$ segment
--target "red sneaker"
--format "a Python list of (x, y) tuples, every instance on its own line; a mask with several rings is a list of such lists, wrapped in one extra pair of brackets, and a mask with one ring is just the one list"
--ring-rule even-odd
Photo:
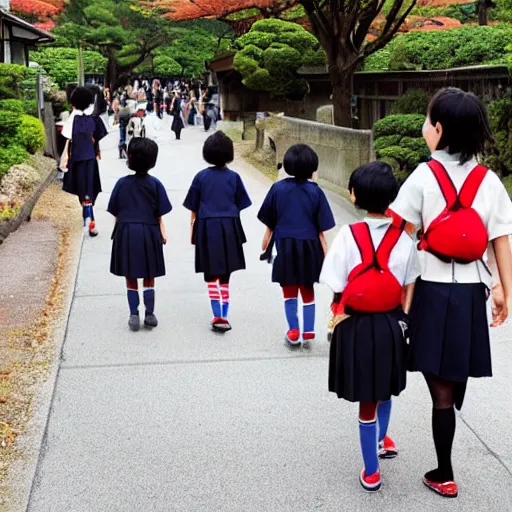
[(303, 333), (303, 340), (306, 341), (311, 341), (315, 339), (315, 333), (313, 332), (309, 332), (307, 333)]
[(298, 329), (290, 329), (286, 334), (285, 338), (288, 343), (292, 345), (295, 345), (300, 344), (300, 333)]
[(380, 470), (371, 475), (367, 476), (364, 468), (360, 475), (360, 482), (363, 488), (368, 492), (376, 492), (381, 488), (382, 484), (380, 476)]
[(453, 481), (449, 481), (441, 483), (434, 482), (425, 477), (423, 479), (423, 483), (430, 489), (441, 496), (448, 498), (456, 498), (458, 495), (458, 489), (457, 484)]
[(389, 436), (385, 436), (384, 440), (379, 442), (379, 448), (378, 452), (379, 458), (384, 459), (392, 459), (398, 456), (398, 451), (393, 440)]
[(217, 318), (217, 317), (212, 320), (211, 325), (213, 330), (219, 332), (226, 332), (232, 329), (231, 325), (228, 320), (221, 318)]
[(96, 226), (95, 221), (91, 221), (88, 228), (90, 237), (95, 237), (98, 235), (98, 231), (96, 228)]

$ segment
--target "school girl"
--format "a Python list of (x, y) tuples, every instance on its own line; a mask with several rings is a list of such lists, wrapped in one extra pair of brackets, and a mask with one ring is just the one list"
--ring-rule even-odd
[(211, 324), (213, 330), (223, 332), (230, 330), (231, 326), (228, 320), (230, 295), (229, 286), (231, 273), (246, 268), (243, 248), (246, 238), (240, 219), (240, 212), (252, 204), (239, 175), (226, 166), (234, 160), (234, 149), (232, 140), (220, 131), (207, 138), (203, 148), (203, 157), (211, 166), (201, 171), (195, 176), (184, 202), (184, 206), (191, 211), (191, 240), (195, 247), (195, 273), (203, 273), (208, 286), (208, 291), (214, 318)]
[(77, 87), (73, 92), (70, 99), (73, 111), (68, 121), (63, 129), (62, 134), (68, 140), (66, 152), (66, 171), (63, 178), (63, 190), (77, 196), (83, 209), (84, 226), (86, 226), (91, 237), (98, 236), (93, 209), (97, 196), (102, 191), (98, 162), (101, 157), (99, 143), (108, 133), (102, 120), (97, 116), (88, 115), (85, 110), (90, 110), (94, 100), (93, 93), (86, 87)]
[(269, 243), (275, 243), (277, 254), (273, 264), (272, 281), (280, 284), (283, 291), (288, 331), (285, 338), (287, 342), (293, 345), (300, 344), (301, 340), (298, 316), (298, 295), (300, 290), (303, 303), (303, 326), (302, 341), (309, 342), (315, 338), (315, 307), (314, 284), (318, 281), (327, 247), (323, 233), (335, 227), (335, 221), (326, 197), (321, 188), (310, 179), (317, 170), (319, 162), (317, 154), (308, 145), (298, 144), (290, 148), (285, 155), (283, 163), (286, 173), (291, 177), (277, 182), (272, 186), (265, 199), (258, 214), (258, 219), (267, 226), (261, 250), (267, 251)]
[(162, 217), (172, 210), (164, 185), (156, 178), (147, 173), (157, 164), (158, 146), (153, 140), (146, 138), (133, 138), (129, 144), (127, 154), (128, 166), (135, 174), (121, 178), (116, 184), (112, 192), (107, 211), (116, 217), (116, 224), (112, 237), (113, 241), (110, 272), (115, 275), (125, 277), (130, 314), (129, 319), (129, 326), (132, 331), (138, 331), (140, 327), (138, 279), (143, 279), (144, 290), (143, 295), (145, 310), (144, 327), (155, 328), (159, 324), (154, 313), (155, 301), (155, 278), (165, 276), (165, 267), (163, 247), (168, 241)]
[[(492, 373), (487, 302), (491, 281), (485, 254), (489, 242), (494, 252), (507, 303), (512, 296), (512, 258), (507, 235), (512, 234), (512, 204), (498, 176), (478, 164), (477, 156), (483, 153), (485, 144), (492, 139), (486, 109), (476, 96), (450, 87), (439, 92), (431, 101), (423, 130), (425, 139), (432, 153), (432, 160), (427, 164), (421, 164), (404, 183), (396, 200), (389, 208), (400, 217), (420, 227), (423, 234), (419, 247), (425, 251), (421, 277), (418, 281), (411, 311), (411, 339), (410, 370), (422, 372), (427, 383), (433, 402), (432, 419), (433, 435), (438, 464), (437, 468), (425, 474), (423, 482), (430, 489), (445, 497), (456, 497), (458, 492), (453, 473), (451, 455), (456, 423), (454, 407), (461, 408), (469, 377), (490, 377)], [(501, 323), (507, 315), (507, 308), (504, 304), (497, 313), (496, 323)]]
[(364, 467), (360, 474), (360, 483), (366, 491), (378, 491), (382, 485), (378, 458), (394, 458), (398, 453), (394, 443), (387, 433), (391, 410), (391, 395), (398, 396), (406, 385), (406, 343), (404, 333), (407, 320), (401, 305), (403, 287), (406, 291), (404, 308), (406, 313), (412, 299), (414, 284), (420, 272), (416, 249), (413, 241), (404, 230), (404, 225), (398, 226), (385, 213), (391, 201), (396, 197), (398, 186), (390, 166), (379, 161), (358, 168), (351, 176), (348, 186), (355, 206), (369, 212), (362, 222), (342, 227), (327, 254), (320, 278), (321, 282), (327, 284), (335, 294), (333, 309), (335, 326), (331, 342), (329, 368), (329, 391), (350, 402), (359, 402), (359, 431)]

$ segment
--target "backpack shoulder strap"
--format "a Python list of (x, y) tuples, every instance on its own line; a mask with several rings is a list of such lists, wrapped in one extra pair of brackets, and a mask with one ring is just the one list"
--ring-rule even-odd
[(447, 204), (448, 208), (450, 208), (456, 203), (457, 197), (457, 191), (449, 175), (443, 165), (439, 162), (435, 160), (431, 160), (428, 164), (434, 175), (437, 181)]
[(350, 227), (352, 234), (360, 252), (363, 265), (373, 265), (375, 256), (375, 251), (368, 224), (364, 222), (354, 224), (350, 225)]
[(388, 270), (389, 259), (392, 251), (398, 242), (405, 228), (406, 222), (402, 220), (402, 223), (398, 226), (391, 224), (387, 230), (376, 252), (377, 261), (379, 266), (382, 270)]
[(462, 206), (467, 208), (471, 207), (481, 184), (487, 173), (488, 169), (481, 165), (477, 165), (470, 173), (466, 179), (463, 185), (459, 194), (459, 201)]

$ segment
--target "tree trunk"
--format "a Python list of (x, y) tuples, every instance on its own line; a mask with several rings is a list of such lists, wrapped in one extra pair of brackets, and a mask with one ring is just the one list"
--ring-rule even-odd
[(111, 91), (114, 91), (117, 85), (117, 75), (118, 77), (117, 61), (114, 56), (113, 52), (108, 52), (108, 58), (106, 67), (105, 78), (105, 86), (109, 87)]
[(487, 0), (478, 0), (477, 5), (478, 18), (478, 22), (480, 26), (487, 26), (488, 24), (488, 7)]
[(333, 115), (334, 125), (348, 127), (352, 127), (352, 100), (353, 94), (352, 87), (353, 71), (344, 70), (337, 66), (332, 66), (330, 72), (332, 88), (333, 88)]

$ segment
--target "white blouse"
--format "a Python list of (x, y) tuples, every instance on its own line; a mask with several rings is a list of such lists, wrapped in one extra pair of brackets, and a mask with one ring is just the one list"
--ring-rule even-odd
[[(360, 251), (348, 224), (341, 228), (336, 237), (326, 256), (320, 277), (320, 282), (326, 284), (336, 293), (342, 292), (346, 286), (349, 274), (356, 266), (362, 263)], [(419, 276), (421, 272), (417, 251), (414, 243), (410, 236), (404, 232), (391, 252), (389, 263), (390, 270), (402, 286), (414, 283)], [(375, 248), (379, 246), (391, 222), (391, 219), (364, 218), (369, 227), (372, 240)]]
[[(446, 203), (436, 179), (427, 164), (421, 164), (403, 184), (396, 200), (390, 205), (390, 209), (409, 222), (419, 226), (427, 227), (446, 208)], [(490, 241), (500, 237), (512, 234), (512, 203), (505, 188), (496, 174), (490, 170), (484, 178), (473, 203), (473, 207), (478, 213), (487, 229)], [(487, 252), (484, 256), (483, 262), (474, 262), (469, 264), (445, 263), (430, 253), (422, 252), (422, 279), (427, 281), (442, 282), (475, 283), (481, 282), (491, 287), (491, 275), (487, 263)], [(443, 164), (451, 178), (458, 193), (469, 174), (477, 164), (477, 160), (472, 160), (463, 165), (459, 165), (459, 155), (451, 155), (444, 151), (435, 151), (431, 157)]]

